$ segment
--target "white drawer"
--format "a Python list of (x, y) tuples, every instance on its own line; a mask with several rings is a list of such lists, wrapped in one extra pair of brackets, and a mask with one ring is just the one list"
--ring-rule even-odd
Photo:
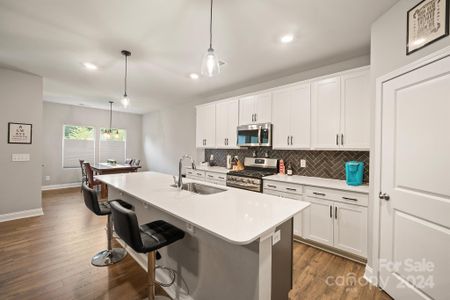
[(353, 204), (364, 206), (368, 206), (368, 196), (367, 194), (352, 192), (338, 190), (322, 188), (306, 186), (304, 195), (311, 197), (329, 200), (336, 201), (344, 203)]
[(263, 180), (263, 186), (264, 190), (271, 190), (288, 193), (293, 194), (302, 195), (303, 193), (303, 186), (298, 184), (294, 184), (282, 182)]
[(205, 178), (205, 171), (190, 169), (186, 169), (186, 177), (188, 178), (200, 180), (204, 180)]
[(207, 171), (205, 175), (206, 179), (209, 180), (225, 181), (224, 182), (226, 181), (226, 174), (220, 173), (211, 172)]
[(226, 186), (226, 181), (224, 180), (218, 180), (210, 179), (206, 178), (205, 180), (206, 182), (222, 186)]

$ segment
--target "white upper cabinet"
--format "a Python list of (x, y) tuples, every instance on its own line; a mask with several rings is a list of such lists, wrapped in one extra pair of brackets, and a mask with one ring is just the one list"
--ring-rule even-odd
[(256, 123), (262, 123), (271, 122), (272, 116), (271, 106), (272, 100), (272, 93), (264, 93), (242, 97), (239, 100), (239, 125), (244, 125)]
[(215, 123), (216, 125), (215, 116), (215, 110), (216, 104), (205, 104), (207, 105), (196, 106), (196, 148), (215, 148)]
[(273, 137), (273, 149), (310, 149), (310, 117), (311, 113), (310, 108), (310, 84), (301, 84), (295, 86), (282, 89), (273, 92), (272, 107)]
[(237, 148), (236, 141), (237, 143), (237, 131), (239, 111), (239, 103), (237, 99), (231, 99), (229, 100), (225, 100), (217, 103), (215, 112), (216, 116), (215, 120), (216, 124), (216, 148)]
[(314, 148), (325, 149), (337, 149), (340, 145), (339, 141), (340, 129), (340, 100), (341, 96), (340, 85), (340, 77), (333, 77), (317, 81), (312, 83), (312, 140)]
[(312, 148), (330, 150), (334, 149), (349, 150), (365, 150), (369, 149), (370, 129), (370, 107), (369, 84), (369, 70), (366, 68), (345, 72), (343, 75), (320, 80), (312, 83)]
[(341, 146), (346, 149), (369, 149), (370, 145), (370, 105), (369, 82), (369, 70), (361, 70), (363, 71), (349, 73), (341, 77), (341, 91), (342, 95), (341, 102)]

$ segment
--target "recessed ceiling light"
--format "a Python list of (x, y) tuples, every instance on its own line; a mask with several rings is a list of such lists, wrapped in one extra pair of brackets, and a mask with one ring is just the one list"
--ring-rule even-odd
[(98, 68), (95, 64), (88, 62), (84, 62), (83, 65), (86, 69), (91, 70), (97, 70)]
[(293, 34), (287, 34), (283, 36), (280, 39), (281, 43), (286, 44), (291, 42), (295, 39), (294, 38)]
[(192, 73), (188, 76), (192, 79), (195, 80), (199, 79), (199, 75), (196, 73)]

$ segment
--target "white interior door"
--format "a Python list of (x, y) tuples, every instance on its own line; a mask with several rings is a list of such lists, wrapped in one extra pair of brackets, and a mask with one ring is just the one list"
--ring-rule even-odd
[(313, 144), (313, 148), (320, 149), (336, 149), (340, 147), (339, 137), (340, 133), (340, 77), (332, 77), (312, 83), (312, 122)]
[(380, 286), (396, 299), (449, 299), (450, 295), (450, 119), (450, 58), (447, 57), (393, 79), (383, 84), (382, 103), (382, 118), (381, 191), (391, 197), (381, 201), (380, 214)]

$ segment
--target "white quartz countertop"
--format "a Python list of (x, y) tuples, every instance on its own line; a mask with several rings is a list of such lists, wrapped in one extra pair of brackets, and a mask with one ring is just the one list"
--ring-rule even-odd
[[(101, 181), (131, 196), (139, 199), (169, 214), (208, 232), (233, 244), (242, 245), (248, 244), (267, 234), (272, 230), (309, 206), (309, 202), (285, 199), (281, 202), (279, 197), (243, 190), (228, 187), (224, 187), (197, 181), (199, 183), (227, 189), (223, 192), (209, 195), (201, 195), (171, 187), (173, 180), (172, 176), (155, 172), (130, 173), (95, 176)], [(192, 180), (184, 178), (183, 182), (192, 182)]]
[[(217, 166), (205, 166), (197, 165), (196, 168), (198, 170), (210, 172), (221, 173), (225, 174), (229, 172), (230, 170), (226, 169), (228, 168)], [(191, 168), (186, 168), (189, 169)]]
[(363, 193), (368, 194), (369, 192), (369, 185), (366, 184), (358, 186), (353, 186), (347, 185), (346, 181), (344, 180), (331, 179), (314, 177), (303, 176), (295, 175), (290, 176), (277, 174), (270, 176), (264, 177), (263, 180), (269, 180), (273, 181), (290, 183), (304, 185), (335, 189), (347, 191)]

